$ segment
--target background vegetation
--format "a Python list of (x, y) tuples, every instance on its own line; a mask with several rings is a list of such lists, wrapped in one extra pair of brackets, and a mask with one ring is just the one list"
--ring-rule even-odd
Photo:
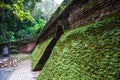
[[(0, 43), (8, 42), (11, 41), (15, 41), (19, 39), (24, 39), (29, 38), (35, 36), (35, 38), (37, 34), (41, 32), (45, 24), (49, 19), (50, 17), (57, 7), (58, 6), (54, 1), (50, 0), (8, 0), (10, 1), (6, 0), (1, 0), (0, 3)], [(51, 11), (48, 11), (49, 10)]]

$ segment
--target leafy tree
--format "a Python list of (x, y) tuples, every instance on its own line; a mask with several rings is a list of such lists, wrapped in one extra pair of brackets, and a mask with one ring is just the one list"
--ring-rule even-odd
[(53, 1), (55, 0), (42, 0), (42, 4), (41, 2), (40, 4), (41, 0), (0, 0), (0, 32), (1, 30), (0, 35), (0, 43), (7, 41), (15, 40), (23, 38), (23, 39), (26, 38), (31, 38), (29, 37), (34, 36), (41, 32), (45, 24), (49, 19), (53, 13), (57, 8), (59, 6)]
[[(34, 26), (35, 22), (34, 18), (32, 17), (29, 9), (31, 9), (27, 7), (29, 6), (27, 5), (32, 6), (37, 2), (42, 0), (33, 0), (35, 1), (31, 0), (0, 0), (0, 32), (1, 30), (0, 35), (0, 42), (8, 41), (17, 39), (24, 38), (28, 35), (32, 35), (30, 34), (28, 34), (27, 29), (28, 28), (32, 26)], [(29, 32), (32, 29), (28, 29)], [(28, 3), (32, 2), (31, 3), (31, 4)], [(16, 33), (21, 33), (19, 34)]]

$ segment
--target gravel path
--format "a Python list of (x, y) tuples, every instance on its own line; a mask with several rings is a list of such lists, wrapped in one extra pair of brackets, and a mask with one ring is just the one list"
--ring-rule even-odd
[(13, 69), (10, 67), (6, 67), (8, 68), (0, 68), (0, 80), (5, 80), (10, 77), (11, 73), (12, 75)]
[(29, 59), (24, 61), (23, 61), (20, 63), (19, 64), (16, 68), (14, 72), (12, 74), (8, 80), (35, 80), (33, 77), (33, 72), (31, 70), (31, 60)]
[[(31, 55), (23, 54), (19, 54), (15, 55), (11, 55), (10, 57), (11, 59), (14, 58), (20, 59), (20, 63), (18, 63), (16, 67), (9, 66), (4, 68), (0, 68), (0, 80), (36, 80), (37, 77), (40, 72), (41, 71), (34, 71), (36, 72), (31, 71), (32, 67), (31, 66)], [(0, 62), (1, 61), (5, 58), (0, 58)]]

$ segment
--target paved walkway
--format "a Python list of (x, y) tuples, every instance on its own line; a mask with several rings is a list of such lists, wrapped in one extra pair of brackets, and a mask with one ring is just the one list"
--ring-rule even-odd
[(11, 63), (8, 62), (9, 58), (10, 57), (1, 57), (0, 55), (0, 80), (5, 80), (10, 77), (10, 76), (14, 70), (14, 67), (13, 67), (9, 65)]
[(31, 60), (29, 58), (28, 60), (23, 61), (22, 60), (20, 64), (19, 62), (19, 64), (16, 68), (14, 72), (12, 74), (8, 80), (35, 80), (33, 76), (33, 72), (31, 70)]
[(13, 70), (11, 67), (7, 68), (9, 67), (5, 68), (0, 68), (0, 80), (7, 80), (5, 79), (10, 78), (8, 77), (12, 74)]

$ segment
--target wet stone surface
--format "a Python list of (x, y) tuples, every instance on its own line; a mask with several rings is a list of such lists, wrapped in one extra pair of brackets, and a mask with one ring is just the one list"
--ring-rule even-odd
[(0, 68), (0, 80), (7, 80), (9, 78), (13, 71), (13, 68), (12, 67), (9, 67), (5, 68)]
[(15, 68), (16, 67), (11, 65), (13, 65), (13, 62), (15, 58), (9, 57), (0, 57), (0, 80), (6, 80), (10, 77), (13, 72)]
[[(23, 54), (20, 54), (16, 55), (10, 55), (10, 57), (6, 58), (0, 58), (0, 65), (2, 63), (3, 66), (3, 63), (1, 62), (6, 61), (5, 63), (8, 65), (4, 67), (0, 67), (0, 80), (36, 80), (40, 72), (41, 71), (37, 71), (33, 72), (31, 69), (31, 55)], [(14, 64), (15, 62), (15, 66)]]

